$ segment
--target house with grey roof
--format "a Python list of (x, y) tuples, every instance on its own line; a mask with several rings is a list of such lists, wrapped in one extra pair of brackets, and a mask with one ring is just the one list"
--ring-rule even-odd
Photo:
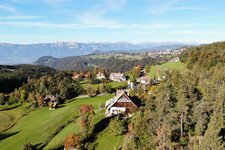
[(110, 77), (110, 80), (119, 82), (126, 81), (126, 76), (124, 74), (120, 73), (111, 73), (109, 79)]

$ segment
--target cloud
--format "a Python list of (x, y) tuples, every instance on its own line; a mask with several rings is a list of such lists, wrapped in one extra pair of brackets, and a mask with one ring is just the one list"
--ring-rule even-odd
[(160, 1), (151, 0), (150, 3), (150, 8), (149, 12), (153, 14), (160, 14), (168, 12), (172, 10), (182, 11), (193, 10), (205, 10), (208, 8), (204, 6), (192, 6), (186, 5), (189, 3), (185, 4), (181, 2), (184, 2), (184, 0), (158, 0)]
[(179, 7), (171, 7), (168, 9), (173, 10), (206, 10), (207, 8), (202, 6), (196, 7), (185, 6), (181, 6)]
[(12, 7), (0, 4), (0, 10), (6, 11), (12, 13), (17, 13), (17, 10)]
[(107, 28), (121, 28), (123, 26), (120, 22), (112, 20), (104, 19), (102, 17), (88, 13), (85, 14), (81, 15), (83, 16), (80, 16), (79, 20), (80, 18), (80, 23), (87, 26), (92, 27), (98, 27), (102, 28), (100, 27)]
[(21, 22), (13, 21), (15, 22), (0, 22), (0, 25), (5, 25), (20, 27), (35, 27), (50, 28), (58, 28), (73, 29), (81, 29), (81, 26), (77, 24), (58, 24), (54, 23), (38, 22), (23, 22), (19, 21)]
[(41, 18), (39, 16), (35, 16), (23, 15), (15, 15), (13, 16), (0, 16), (0, 19), (4, 20), (2, 19), (7, 20), (25, 20), (34, 19)]
[(68, 0), (41, 0), (41, 2), (42, 2), (49, 5), (53, 7), (58, 7), (62, 5), (60, 4), (64, 4), (68, 2)]
[(106, 5), (109, 7), (116, 9), (120, 8), (126, 4), (126, 0), (106, 0)]
[(195, 28), (202, 27), (195, 24), (180, 24), (164, 23), (144, 24), (127, 24), (121, 23), (117, 21), (109, 20), (105, 20), (101, 18), (96, 18), (95, 16), (91, 16), (88, 20), (81, 20), (81, 22), (77, 23), (54, 23), (42, 22), (38, 22), (10, 21), (5, 21), (0, 22), (0, 25), (5, 26), (27, 27), (31, 27), (50, 28), (58, 28), (71, 30), (90, 29), (96, 28), (101, 29), (120, 29), (127, 30), (125, 29), (140, 30), (151, 30), (170, 29), (178, 29)]

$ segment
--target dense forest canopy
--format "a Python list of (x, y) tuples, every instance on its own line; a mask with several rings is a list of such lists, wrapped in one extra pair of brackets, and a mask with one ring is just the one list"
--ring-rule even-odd
[(6, 65), (0, 65), (0, 93), (9, 93), (13, 91), (17, 88), (21, 87), (23, 84), (27, 83), (28, 79), (37, 78), (38, 78), (44, 75), (49, 75), (54, 73), (55, 71), (54, 69), (47, 67), (35, 65), (12, 65), (14, 66)]
[(133, 117), (131, 121), (133, 124), (133, 131), (127, 135), (124, 145), (125, 149), (186, 149), (208, 149), (221, 150), (225, 148), (225, 94), (225, 42), (210, 44), (199, 47), (189, 48), (182, 53), (180, 57), (181, 61), (187, 63), (189, 69), (182, 72), (168, 72), (164, 81), (159, 84), (156, 94), (151, 96), (145, 101), (145, 105), (142, 111), (137, 112), (136, 116)]
[(217, 43), (205, 45), (199, 47), (187, 48), (187, 50), (182, 53), (180, 57), (180, 60), (188, 65), (189, 68), (193, 68), (193, 66), (197, 66), (203, 68), (209, 69), (213, 66), (218, 65), (216, 64), (220, 63), (224, 65), (225, 59), (225, 42), (219, 42)]

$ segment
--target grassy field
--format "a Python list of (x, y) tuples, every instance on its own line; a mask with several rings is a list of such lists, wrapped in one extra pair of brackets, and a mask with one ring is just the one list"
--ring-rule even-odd
[(179, 62), (168, 62), (161, 65), (153, 66), (152, 66), (150, 71), (148, 75), (152, 78), (154, 78), (154, 76), (158, 77), (158, 75), (161, 76), (163, 76), (165, 71), (168, 70), (182, 70), (186, 68), (186, 65), (178, 61)]
[(105, 130), (98, 135), (97, 139), (93, 144), (95, 149), (98, 150), (109, 150), (120, 149), (122, 147), (124, 140), (124, 136), (122, 135), (118, 136), (112, 135), (108, 129), (107, 127)]
[[(113, 87), (111, 88), (118, 88), (119, 86), (123, 86), (127, 85), (127, 84), (126, 80), (125, 82), (113, 82), (107, 83)], [(86, 84), (81, 84), (82, 87), (86, 90), (88, 86), (90, 86), (95, 90), (103, 83), (95, 84), (90, 84), (84, 83)]]
[(10, 110), (4, 111), (0, 111), (0, 132), (1, 132), (5, 129), (11, 125), (15, 122), (17, 118), (21, 117), (23, 113), (24, 112), (22, 107), (18, 107)]
[[(75, 133), (79, 133), (80, 132), (80, 128), (79, 119), (80, 119), (79, 117), (76, 121), (70, 124), (63, 129), (59, 134), (54, 137), (51, 141), (45, 148), (46, 149), (53, 149), (58, 147), (62, 145), (63, 145), (64, 140), (67, 135), (73, 132)], [(94, 124), (98, 123), (100, 121), (104, 118), (105, 118), (105, 111), (103, 110), (97, 110), (95, 111), (94, 120)]]
[[(78, 99), (66, 104), (60, 108), (56, 109), (55, 111), (51, 111), (47, 108), (43, 108), (33, 111), (28, 115), (22, 118), (17, 122), (15, 126), (10, 129), (5, 133), (1, 133), (0, 136), (1, 140), (0, 141), (0, 149), (2, 150), (17, 149), (21, 149), (25, 143), (30, 142), (35, 145), (39, 145), (45, 142), (47, 138), (51, 136), (56, 130), (59, 126), (65, 123), (73, 117), (75, 116), (79, 116), (79, 109), (81, 105), (86, 104), (92, 104), (97, 112), (98, 110), (98, 106), (102, 103), (114, 96), (112, 95), (106, 95), (97, 97), (90, 98), (86, 98)], [(53, 137), (53, 142), (51, 141), (48, 146), (50, 147), (54, 147), (54, 143), (58, 143), (62, 144), (65, 136), (70, 132), (76, 132), (79, 128), (75, 120), (75, 125), (72, 123), (65, 128), (54, 138)], [(13, 108), (11, 113), (16, 113)], [(1, 126), (2, 124), (2, 120), (0, 120)]]
[(16, 104), (8, 105), (1, 105), (0, 107), (0, 111), (2, 111), (12, 109), (17, 107), (21, 105), (22, 104), (14, 103)]

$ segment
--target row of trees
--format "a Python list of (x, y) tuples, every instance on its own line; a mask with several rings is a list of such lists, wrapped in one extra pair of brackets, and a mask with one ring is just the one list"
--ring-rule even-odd
[(47, 95), (54, 95), (54, 96), (58, 95), (62, 101), (63, 100), (70, 99), (75, 97), (84, 92), (84, 90), (79, 84), (79, 83), (71, 79), (71, 74), (66, 72), (59, 72), (52, 75), (47, 75), (43, 76), (38, 79), (32, 79), (26, 84), (21, 87), (17, 90), (17, 89), (13, 92), (9, 94), (5, 94), (1, 93), (0, 96), (0, 104), (4, 105), (5, 104), (11, 104), (20, 102), (21, 103), (27, 102), (31, 104), (36, 107), (37, 106), (42, 107), (44, 103), (44, 97)]
[(0, 65), (0, 93), (6, 93), (8, 94), (12, 92), (17, 88), (21, 87), (22, 85), (27, 83), (30, 80), (28, 79), (38, 78), (44, 75), (51, 75), (56, 72), (54, 71), (56, 70), (46, 67), (42, 66), (28, 65), (22, 65), (8, 66)]

